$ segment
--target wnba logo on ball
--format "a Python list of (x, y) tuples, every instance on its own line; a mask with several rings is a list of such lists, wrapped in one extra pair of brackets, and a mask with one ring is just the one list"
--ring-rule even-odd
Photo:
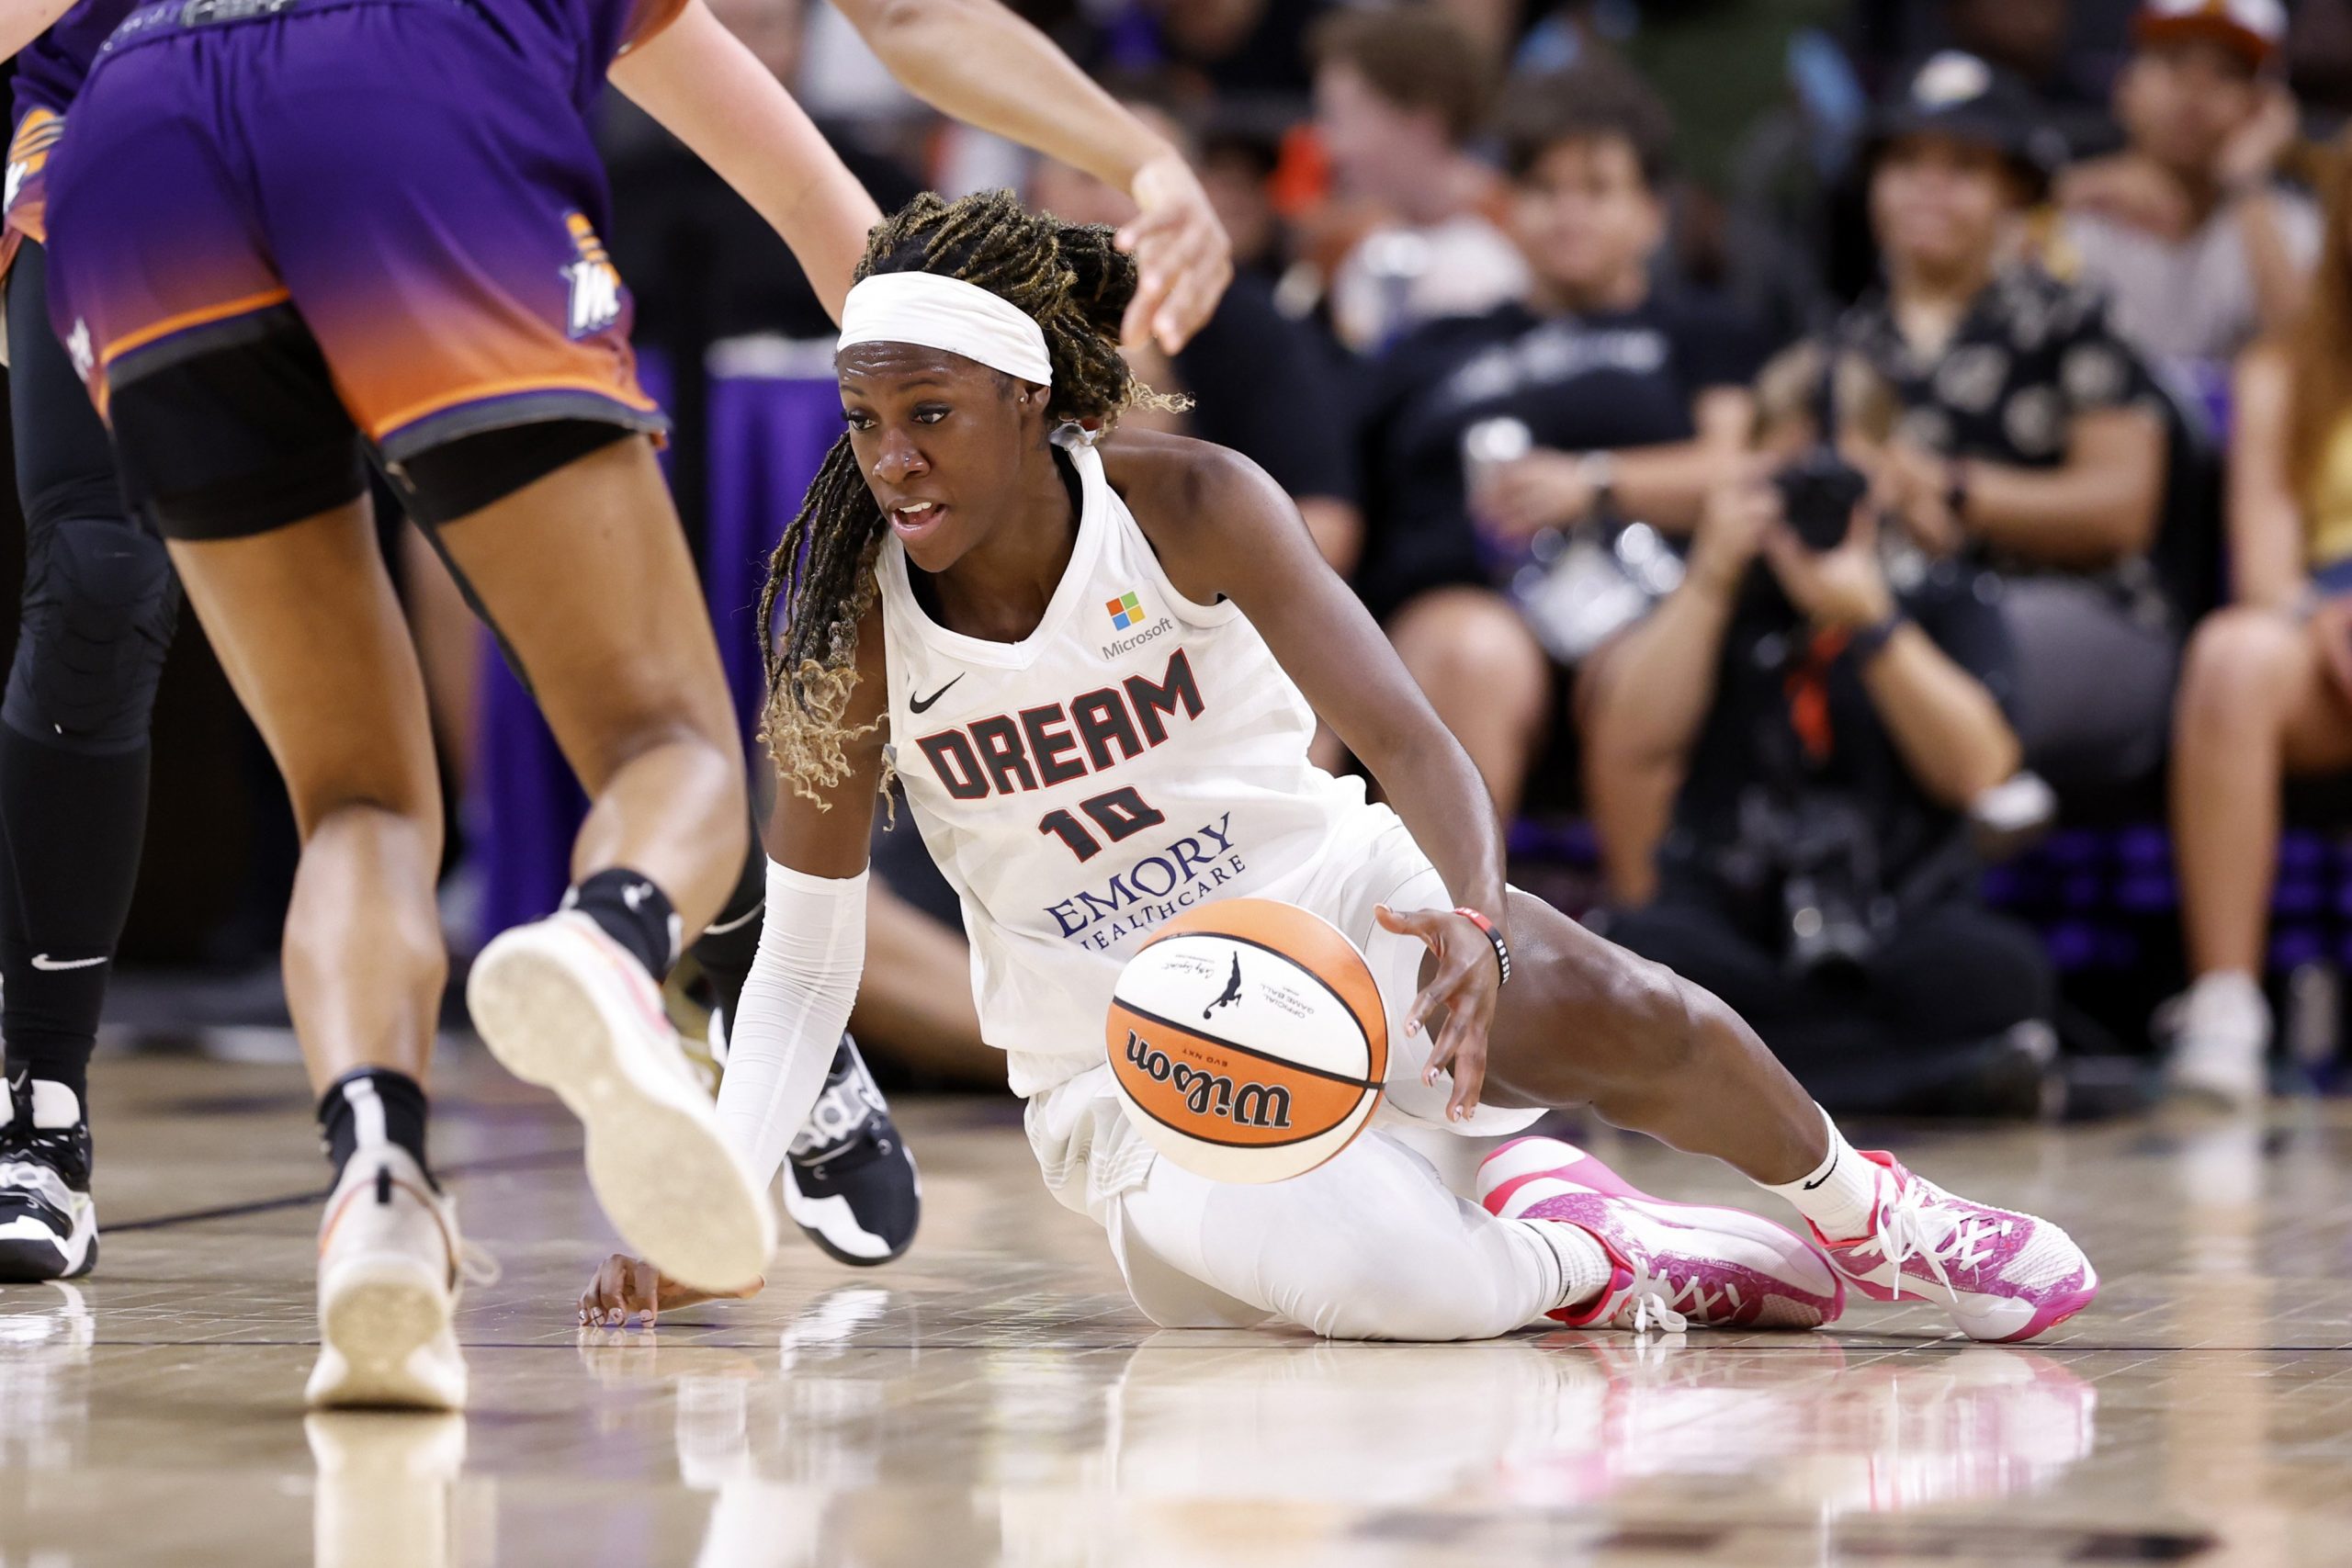
[(1230, 1077), (1177, 1061), (1130, 1029), (1127, 1032), (1125, 1053), (1128, 1063), (1154, 1082), (1168, 1083), (1182, 1098), (1194, 1115), (1217, 1115), (1240, 1125), (1284, 1130), (1291, 1125), (1291, 1094), (1285, 1087), (1250, 1082), (1237, 1086)]

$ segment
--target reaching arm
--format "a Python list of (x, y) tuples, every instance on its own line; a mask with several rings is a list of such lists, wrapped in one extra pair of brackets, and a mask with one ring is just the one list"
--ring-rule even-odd
[(880, 774), (886, 693), (878, 609), (861, 626), (857, 680), (846, 720), (854, 728), (875, 727), (848, 744), (850, 773), (814, 801), (783, 785), (761, 831), (769, 858), (767, 898), (759, 949), (730, 1031), (729, 1062), (718, 1098), (720, 1127), (758, 1179), (770, 1180), (814, 1105), (856, 998), (865, 955), (868, 839)]
[[(1200, 604), (1228, 598), (1249, 615), (1282, 667), (1349, 750), (1363, 761), (1442, 876), (1452, 898), (1487, 916), (1508, 942), (1501, 824), (1483, 781), (1463, 748), (1436, 715), (1362, 603), (1326, 564), (1289, 498), (1261, 468), (1236, 452), (1181, 437), (1119, 436), (1113, 473), (1178, 591)], [(1443, 912), (1412, 917), (1410, 930), (1439, 952), (1440, 971), (1414, 1005), (1413, 1022), (1452, 1010), (1430, 1061), (1432, 1070), (1450, 1067), (1456, 1083), (1449, 1112), (1464, 1115), (1477, 1103), (1498, 973), (1493, 950), (1469, 920)]]
[[(722, 1134), (763, 1187), (773, 1182), (790, 1144), (813, 1111), (854, 1001), (864, 962), (867, 840), (880, 774), (886, 694), (878, 610), (861, 626), (856, 684), (845, 719), (854, 728), (875, 727), (848, 744), (849, 773), (812, 801), (784, 786), (762, 792), (762, 838), (770, 859), (759, 950), (729, 1029), (729, 1055), (717, 1105)], [(640, 1259), (618, 1254), (606, 1259), (579, 1300), (582, 1325), (616, 1327), (641, 1314), (650, 1327), (660, 1311), (759, 1293), (764, 1280), (722, 1292), (697, 1289), (668, 1279)]]
[(37, 39), (69, 10), (74, 0), (0, 0), (0, 59), (10, 59)]
[(1133, 197), (1142, 214), (1120, 232), (1121, 244), (1135, 253), (1143, 276), (1121, 335), (1131, 345), (1154, 336), (1171, 354), (1206, 321), (1231, 276), (1230, 244), (1196, 178), (1179, 153), (1088, 77), (1040, 31), (994, 0), (837, 0), (837, 6), (902, 85), (942, 112), (1091, 173)]
[(869, 231), (882, 216), (872, 198), (774, 75), (721, 24), (702, 0), (691, 0), (670, 25), (616, 61), (608, 78), (736, 189), (789, 245), (829, 314), (837, 321)]
[(2252, 349), (2241, 359), (2234, 379), (2234, 404), (2227, 474), (2226, 521), (2233, 597), (2240, 604), (2290, 611), (2300, 601), (2307, 585), (2301, 513), (2288, 469), (2292, 393), (2290, 358), (2281, 345), (2270, 341)]

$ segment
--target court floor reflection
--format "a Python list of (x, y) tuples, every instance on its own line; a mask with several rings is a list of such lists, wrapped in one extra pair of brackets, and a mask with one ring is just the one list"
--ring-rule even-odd
[[(2091, 1247), (2109, 1281), (2099, 1305), (2033, 1348), (1968, 1346), (1928, 1308), (1860, 1303), (1830, 1333), (1728, 1337), (1550, 1333), (1458, 1347), (1332, 1344), (1293, 1334), (1155, 1332), (1128, 1305), (1097, 1232), (1046, 1198), (1009, 1107), (965, 1100), (908, 1107), (930, 1205), (923, 1241), (899, 1266), (863, 1274), (790, 1247), (763, 1297), (673, 1314), (653, 1332), (579, 1331), (570, 1303), (607, 1238), (580, 1182), (573, 1134), (548, 1105), (459, 1055), (444, 1078), (439, 1154), (473, 1236), (503, 1259), (505, 1277), (460, 1308), (476, 1393), (467, 1417), (302, 1415), (316, 1166), (300, 1078), (280, 1066), (109, 1061), (97, 1091), (119, 1114), (102, 1150), (100, 1203), (115, 1227), (101, 1271), (73, 1287), (0, 1288), (0, 1568), (308, 1563), (322, 1568), (477, 1568), (492, 1563), (695, 1564), (698, 1568), (1115, 1568), (1739, 1563), (2344, 1562), (2352, 1551), (2352, 1112), (2299, 1106), (2256, 1130), (2167, 1121), (2089, 1132), (1917, 1135), (1918, 1163), (1962, 1187), (2054, 1213)], [(1737, 1201), (1737, 1179), (1626, 1139), (1606, 1151), (1645, 1186)]]

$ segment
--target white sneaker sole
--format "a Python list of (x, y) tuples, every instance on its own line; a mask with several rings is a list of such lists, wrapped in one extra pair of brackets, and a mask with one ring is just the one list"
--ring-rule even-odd
[(711, 1101), (654, 1055), (675, 1046), (638, 1016), (622, 975), (596, 973), (591, 966), (609, 961), (585, 945), (593, 939), (542, 922), (504, 932), (484, 950), (470, 974), (467, 1001), (476, 1027), (497, 1059), (518, 1078), (553, 1089), (584, 1125), (586, 1171), (599, 1203), (631, 1251), (683, 1283), (711, 1290), (739, 1289), (763, 1274), (775, 1246), (773, 1207), (724, 1139)]
[(322, 1352), (305, 1394), (312, 1407), (390, 1407), (456, 1411), (464, 1408), (467, 1388), (466, 1372), (450, 1334), (454, 1297), (430, 1267), (415, 1258), (386, 1255), (343, 1259), (322, 1282), (320, 1311)]

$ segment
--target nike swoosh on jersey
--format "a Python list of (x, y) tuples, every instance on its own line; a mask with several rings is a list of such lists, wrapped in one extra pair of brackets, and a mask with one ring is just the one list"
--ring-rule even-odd
[(910, 694), (909, 705), (911, 713), (923, 714), (962, 679), (960, 673), (926, 698)]
[(101, 965), (108, 963), (108, 958), (103, 955), (85, 959), (60, 961), (52, 959), (44, 953), (33, 956), (31, 962), (34, 968), (43, 971), (62, 971), (76, 970)]

